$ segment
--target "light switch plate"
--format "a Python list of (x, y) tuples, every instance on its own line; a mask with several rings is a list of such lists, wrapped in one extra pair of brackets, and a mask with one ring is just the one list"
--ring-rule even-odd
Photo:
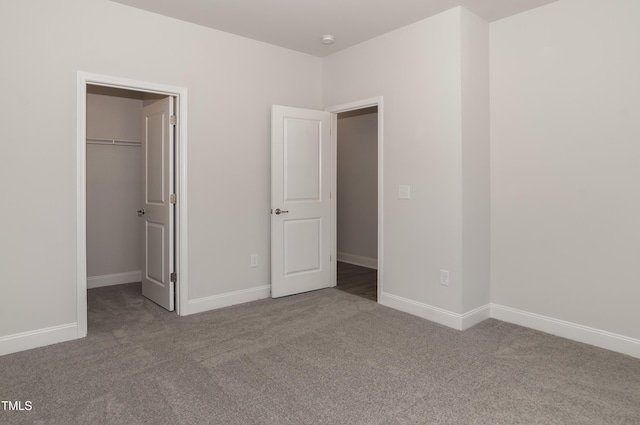
[(410, 199), (410, 186), (408, 185), (399, 185), (399, 199)]

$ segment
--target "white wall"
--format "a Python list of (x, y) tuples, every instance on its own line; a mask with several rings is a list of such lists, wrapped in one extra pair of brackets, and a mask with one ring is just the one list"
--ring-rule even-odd
[(640, 2), (633, 0), (562, 0), (535, 10), (493, 23), (491, 27), (491, 111), (492, 299), (495, 304), (633, 338), (640, 339), (640, 261), (640, 61)]
[(378, 164), (377, 160), (378, 138), (378, 116), (374, 108), (363, 113), (359, 111), (339, 114), (338, 118), (337, 137), (337, 241), (338, 260), (354, 262), (367, 266), (375, 265), (377, 258), (377, 231), (378, 221), (377, 212)]
[[(13, 344), (15, 335), (48, 328), (64, 329), (67, 337), (73, 330), (76, 319), (76, 90), (77, 70), (188, 88), (189, 299), (194, 300), (269, 285), (269, 184), (270, 104), (321, 109), (321, 59), (120, 5), (106, 0), (2, 2), (0, 3), (0, 51), (4, 65), (0, 87), (9, 101), (0, 106), (6, 124), (3, 135), (3, 164), (0, 175), (7, 183), (4, 194), (16, 208), (2, 208), (3, 233), (0, 245), (2, 307), (0, 311), (0, 345)], [(260, 255), (259, 268), (249, 268), (249, 256), (254, 252)]]
[[(487, 134), (477, 137), (480, 149), (476, 149), (474, 140), (463, 141), (463, 132), (483, 126), (471, 123), (463, 129), (463, 95), (463, 91), (476, 84), (488, 88), (488, 78), (477, 83), (470, 77), (478, 66), (480, 76), (487, 77), (486, 61), (464, 57), (465, 65), (472, 68), (463, 76), (462, 68), (463, 54), (473, 56), (463, 49), (463, 36), (485, 34), (485, 38), (475, 43), (488, 45), (487, 30), (472, 28), (478, 18), (463, 17), (462, 8), (456, 8), (326, 57), (324, 61), (323, 86), (325, 107), (378, 96), (384, 96), (384, 236), (383, 303), (458, 327), (466, 307), (488, 299), (488, 263), (484, 265), (482, 296), (475, 294), (463, 305), (463, 245), (469, 241), (463, 238), (463, 216), (465, 230), (470, 226), (489, 228), (487, 208), (476, 214), (470, 207), (463, 211), (464, 202), (483, 203), (472, 198), (463, 199), (466, 193), (486, 191), (485, 184), (478, 188), (468, 181), (475, 174), (488, 183), (487, 153), (477, 153), (487, 146)], [(398, 185), (411, 185), (411, 200), (398, 200)], [(440, 285), (440, 269), (450, 271), (449, 287)], [(477, 94), (471, 93), (464, 100), (473, 108), (479, 103)], [(471, 168), (463, 174), (463, 168), (477, 161), (484, 162), (477, 170)], [(481, 249), (489, 251), (487, 235)], [(464, 251), (468, 256), (476, 247), (468, 246)], [(473, 254), (472, 261), (480, 261), (483, 256)], [(486, 220), (486, 224), (473, 224), (474, 220)], [(482, 111), (477, 120), (489, 118)]]
[[(88, 143), (87, 148), (87, 273), (90, 278), (89, 283), (102, 281), (97, 277), (140, 271), (141, 267), (141, 221), (136, 212), (142, 205), (141, 160), (141, 148), (137, 146), (100, 145)], [(88, 93), (87, 98), (87, 137), (91, 138), (141, 141), (141, 118), (143, 102), (141, 98), (120, 97), (115, 93), (108, 95)], [(113, 282), (113, 278), (106, 281)]]

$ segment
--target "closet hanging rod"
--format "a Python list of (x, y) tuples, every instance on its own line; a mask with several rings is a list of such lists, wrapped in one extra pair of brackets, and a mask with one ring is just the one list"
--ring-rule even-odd
[(92, 138), (87, 138), (86, 140), (87, 144), (113, 145), (126, 146), (132, 146), (137, 147), (141, 146), (141, 141), (122, 140), (114, 139)]

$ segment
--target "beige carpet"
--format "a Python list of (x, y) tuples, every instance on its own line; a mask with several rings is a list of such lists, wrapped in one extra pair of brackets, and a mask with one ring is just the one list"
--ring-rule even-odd
[(32, 402), (32, 411), (0, 411), (0, 424), (440, 424), (640, 424), (640, 360), (490, 319), (467, 331), (459, 332), (334, 289), (324, 290), (276, 300), (264, 300), (187, 317), (178, 317), (141, 298), (139, 284), (89, 290), (89, 334), (88, 338), (0, 357), (0, 399)]

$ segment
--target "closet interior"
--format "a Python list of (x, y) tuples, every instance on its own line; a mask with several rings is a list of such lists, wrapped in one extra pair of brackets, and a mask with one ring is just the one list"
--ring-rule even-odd
[(87, 179), (86, 184), (87, 198), (87, 288), (92, 288), (141, 281), (142, 223), (137, 214), (142, 202), (141, 142), (142, 134), (142, 109), (144, 105), (158, 99), (155, 95), (134, 91), (91, 85), (87, 87), (86, 139)]

